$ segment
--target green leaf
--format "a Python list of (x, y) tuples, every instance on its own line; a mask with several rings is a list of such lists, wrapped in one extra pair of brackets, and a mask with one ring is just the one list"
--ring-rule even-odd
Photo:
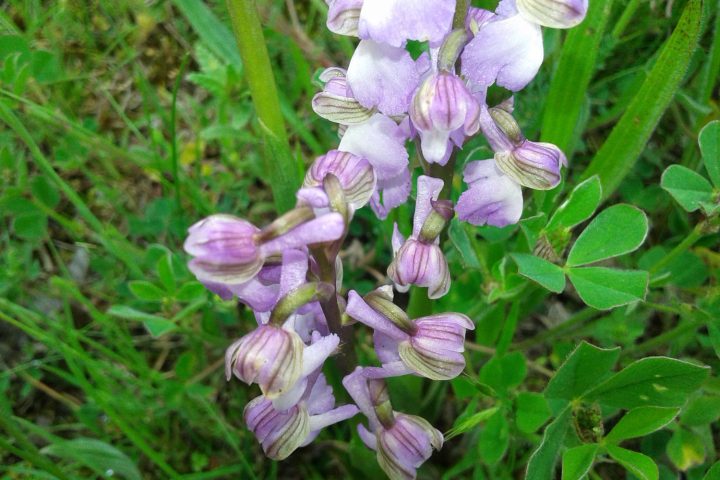
[(565, 451), (562, 458), (562, 480), (581, 480), (590, 470), (598, 450), (598, 444), (586, 444), (571, 448)]
[(499, 411), (489, 418), (481, 433), (478, 445), (479, 453), (482, 459), (489, 465), (494, 465), (502, 459), (506, 452), (509, 444), (509, 428), (508, 423), (502, 411)]
[(702, 202), (711, 202), (713, 197), (712, 185), (701, 175), (687, 168), (680, 165), (672, 165), (665, 170), (662, 176), (661, 185), (680, 205), (684, 209), (689, 212), (695, 211), (700, 208)]
[(137, 280), (129, 282), (128, 286), (132, 294), (138, 299), (146, 301), (160, 301), (167, 295), (164, 291), (155, 285), (147, 281)]
[(569, 355), (549, 382), (544, 392), (545, 397), (549, 399), (558, 399), (571, 400), (579, 398), (598, 383), (610, 375), (620, 353), (620, 348), (608, 349), (599, 348), (582, 341)]
[(589, 306), (602, 310), (609, 309), (644, 299), (647, 292), (649, 277), (648, 272), (631, 270), (619, 270), (601, 267), (569, 268), (568, 275), (582, 300)]
[(95, 471), (98, 475), (103, 477), (107, 476), (109, 471), (113, 472), (113, 476), (117, 475), (129, 480), (140, 480), (142, 477), (134, 462), (124, 453), (108, 443), (99, 440), (88, 438), (77, 438), (75, 439), (52, 444), (42, 449), (43, 453), (70, 461), (79, 463)]
[(658, 468), (652, 459), (640, 453), (629, 450), (613, 445), (607, 445), (606, 447), (610, 456), (632, 474), (641, 480), (658, 480), (659, 476)]
[(208, 6), (203, 2), (199, 2), (192, 0), (173, 0), (173, 3), (187, 20), (203, 42), (214, 54), (235, 67), (238, 73), (242, 71), (242, 61), (232, 32), (224, 23), (219, 20)]
[(720, 479), (720, 461), (718, 462), (717, 462), (711, 467), (703, 478), (703, 480), (716, 480)]
[(147, 319), (143, 321), (144, 326), (153, 337), (156, 338), (173, 331), (177, 329), (177, 325), (173, 322), (169, 320), (159, 317), (155, 317), (157, 318)]
[(500, 391), (510, 389), (519, 386), (523, 381), (527, 373), (526, 360), (521, 352), (513, 352), (500, 357), (495, 356), (488, 361), (482, 368), (479, 375), (479, 380), (496, 390)]
[(705, 395), (690, 400), (682, 413), (680, 419), (682, 425), (689, 426), (700, 426), (712, 424), (720, 419), (720, 397)]
[(516, 424), (519, 430), (524, 433), (533, 433), (539, 428), (550, 418), (551, 412), (545, 399), (542, 394), (531, 392), (521, 392), (516, 399)]
[(568, 197), (557, 209), (548, 223), (546, 230), (551, 231), (558, 228), (564, 228), (569, 229), (581, 223), (590, 218), (600, 204), (602, 193), (602, 189), (600, 181), (597, 176), (592, 176), (575, 187)]
[(622, 417), (606, 437), (607, 442), (618, 443), (626, 439), (644, 436), (662, 428), (668, 424), (676, 417), (679, 412), (679, 408), (672, 408), (650, 406), (635, 408)]
[(568, 154), (572, 153), (582, 128), (578, 128), (580, 113), (588, 95), (588, 89), (592, 76), (601, 63), (596, 61), (601, 50), (600, 46), (611, 11), (613, 2), (609, 0), (596, 2), (591, 2), (586, 18), (581, 24), (568, 32), (545, 102), (541, 129), (543, 141), (553, 143)]
[(556, 293), (561, 293), (565, 287), (565, 275), (562, 268), (544, 259), (528, 254), (512, 254), (513, 258), (518, 265), (520, 274), (538, 283), (545, 288)]
[(665, 357), (648, 357), (634, 362), (599, 385), (586, 395), (587, 400), (595, 400), (605, 405), (619, 408), (630, 409), (643, 406), (679, 407), (683, 405), (690, 394), (699, 388), (709, 373), (709, 367), (701, 366), (692, 363)]
[(156, 272), (158, 277), (168, 293), (174, 294), (176, 290), (176, 283), (175, 274), (172, 262), (172, 255), (168, 253), (159, 258), (156, 265)]
[(642, 244), (646, 237), (648, 229), (648, 221), (645, 213), (633, 206), (625, 204), (619, 204), (608, 208), (599, 213), (579, 236), (568, 255), (567, 266), (580, 266), (625, 254), (635, 250)]
[(176, 299), (183, 302), (188, 302), (202, 298), (207, 295), (207, 289), (199, 282), (194, 281), (190, 281), (182, 285), (175, 295)]
[(668, 456), (674, 465), (681, 471), (686, 471), (695, 466), (700, 465), (705, 462), (706, 453), (702, 438), (693, 432), (679, 427), (674, 433), (667, 445), (666, 451)]
[(603, 187), (603, 198), (609, 198), (638, 160), (658, 122), (669, 105), (683, 80), (697, 46), (701, 27), (702, 9), (701, 0), (690, 0), (686, 5), (679, 22), (668, 41), (662, 46), (653, 66), (639, 90), (625, 110), (623, 116), (613, 129), (610, 135), (583, 174), (584, 179), (599, 174)]
[(564, 441), (570, 423), (571, 411), (570, 407), (566, 407), (545, 429), (541, 443), (531, 456), (526, 471), (525, 480), (551, 480), (555, 478), (554, 473), (556, 461)]
[(463, 224), (455, 219), (453, 219), (448, 230), (449, 237), (454, 247), (458, 250), (463, 266), (467, 268), (479, 269), (481, 265)]
[(707, 124), (701, 131), (699, 135), (699, 143), (706, 169), (711, 180), (715, 187), (720, 189), (720, 121), (716, 120)]
[(446, 434), (445, 439), (446, 441), (470, 430), (474, 428), (484, 421), (494, 416), (498, 411), (500, 407), (493, 407), (488, 409), (478, 412), (462, 420), (456, 425)]
[(17, 236), (25, 240), (34, 241), (44, 238), (47, 232), (48, 220), (47, 216), (43, 213), (37, 212), (33, 213), (21, 214), (14, 217), (12, 224), (12, 229)]
[(58, 204), (60, 200), (60, 194), (55, 185), (44, 176), (35, 176), (31, 182), (31, 191), (34, 197), (47, 207), (51, 209), (55, 208)]

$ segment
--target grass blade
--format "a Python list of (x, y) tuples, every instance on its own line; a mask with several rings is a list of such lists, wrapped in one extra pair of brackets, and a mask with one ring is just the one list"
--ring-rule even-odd
[(698, 43), (702, 16), (702, 0), (690, 0), (686, 6), (679, 23), (668, 41), (663, 47), (658, 58), (639, 91), (630, 103), (626, 111), (584, 173), (583, 179), (597, 174), (601, 180), (603, 188), (603, 198), (608, 198), (615, 190), (634, 165), (664, 112), (671, 102), (683, 79)]

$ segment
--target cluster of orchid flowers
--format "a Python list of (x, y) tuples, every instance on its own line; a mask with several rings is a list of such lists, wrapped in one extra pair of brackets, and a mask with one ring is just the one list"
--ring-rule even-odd
[[(475, 326), (463, 313), (444, 313), (413, 319), (393, 302), (393, 290), (404, 292), (412, 285), (426, 288), (431, 300), (447, 294), (451, 283), (448, 265), (440, 245), (440, 236), (453, 215), (472, 224), (502, 226), (518, 222), (522, 212), (521, 186), (546, 190), (557, 186), (565, 157), (556, 146), (526, 140), (512, 116), (512, 98), (492, 108), (485, 103), (487, 88), (494, 83), (514, 92), (524, 88), (537, 72), (543, 59), (541, 27), (569, 28), (583, 20), (588, 0), (502, 0), (494, 13), (467, 6), (463, 0), (329, 0), (328, 28), (337, 33), (361, 38), (347, 69), (331, 68), (321, 73), (324, 89), (312, 99), (315, 113), (340, 125), (340, 146), (315, 160), (297, 194), (297, 206), (262, 229), (231, 215), (213, 215), (191, 226), (184, 248), (193, 257), (188, 266), (202, 284), (226, 300), (236, 297), (254, 312), (258, 327), (232, 344), (226, 352), (226, 375), (260, 387), (262, 394), (247, 404), (243, 416), (268, 457), (279, 461), (313, 440), (323, 428), (363, 412), (369, 426), (358, 425), (359, 438), (376, 453), (379, 464), (391, 479), (414, 479), (418, 467), (443, 445), (443, 435), (420, 417), (393, 411), (384, 378), (410, 374), (434, 380), (450, 380), (464, 370), (464, 334)], [(385, 218), (390, 210), (408, 201), (413, 179), (406, 142), (419, 141), (418, 158), (426, 174), (418, 176), (412, 233), (405, 239), (395, 224), (392, 242), (394, 258), (386, 273), (394, 285), (382, 286), (364, 296), (352, 290), (342, 297), (342, 265), (338, 254), (355, 211), (369, 203), (378, 217)], [(372, 329), (375, 351), (381, 366), (357, 366), (342, 382), (355, 404), (338, 406), (321, 368), (327, 358), (353, 346), (348, 327), (357, 321)], [(453, 168), (452, 153), (477, 132), (482, 132), (495, 153), (494, 158), (468, 162), (463, 173), (468, 186), (455, 206), (443, 196), (444, 181), (427, 175), (431, 164)], [(427, 42), (427, 51), (414, 60), (405, 48), (408, 40)]]

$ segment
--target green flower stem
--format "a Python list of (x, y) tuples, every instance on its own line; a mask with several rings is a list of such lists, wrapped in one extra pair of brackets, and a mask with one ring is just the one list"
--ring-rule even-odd
[(299, 183), (297, 176), (297, 167), (292, 155), (283, 118), (277, 89), (255, 0), (227, 0), (227, 5), (236, 39), (244, 65), (244, 73), (265, 138), (265, 169), (269, 176), (269, 183), (272, 190), (276, 209), (281, 213), (293, 208), (295, 201), (295, 191)]
[(652, 275), (657, 273), (671, 262), (678, 256), (684, 252), (698, 241), (702, 237), (704, 225), (703, 223), (699, 223), (685, 239), (662, 258), (658, 261), (649, 269), (649, 273)]

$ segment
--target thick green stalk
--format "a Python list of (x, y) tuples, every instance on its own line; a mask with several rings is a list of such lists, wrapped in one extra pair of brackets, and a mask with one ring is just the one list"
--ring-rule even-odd
[(297, 176), (297, 168), (291, 152), (271, 64), (262, 29), (261, 23), (254, 0), (227, 0), (227, 5), (231, 18), (233, 29), (244, 65), (244, 72), (265, 139), (265, 168), (268, 174), (276, 208), (281, 213), (293, 208), (295, 201), (295, 191), (299, 183)]

